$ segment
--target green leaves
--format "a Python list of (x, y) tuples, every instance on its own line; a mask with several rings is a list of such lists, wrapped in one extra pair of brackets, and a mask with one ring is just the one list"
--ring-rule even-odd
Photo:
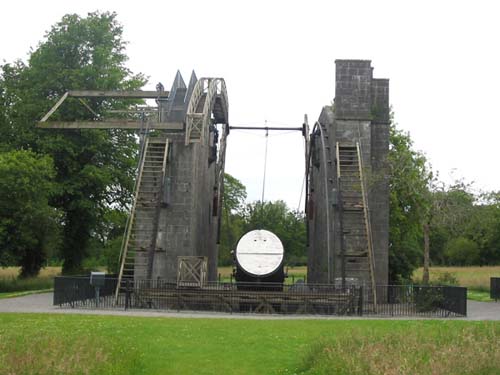
[(422, 253), (422, 225), (427, 218), (430, 205), (429, 184), (432, 180), (432, 174), (427, 164), (425, 156), (412, 148), (412, 142), (409, 135), (397, 129), (395, 124), (391, 124), (390, 131), (390, 147), (388, 156), (390, 197), (389, 236), (389, 276), (390, 282), (397, 282), (410, 279), (414, 269), (421, 265)]
[[(141, 74), (133, 75), (126, 66), (125, 42), (122, 38), (123, 29), (117, 20), (116, 14), (95, 12), (83, 17), (74, 14), (65, 16), (49, 30), (45, 38), (31, 54), (26, 64), (20, 61), (2, 66), (0, 82), (0, 150), (29, 149), (52, 158), (55, 172), (55, 185), (49, 203), (63, 213), (63, 228), (64, 239), (61, 251), (65, 260), (63, 272), (78, 272), (92, 237), (107, 211), (113, 208), (126, 208), (130, 201), (138, 150), (136, 137), (133, 132), (97, 130), (48, 130), (35, 128), (36, 123), (66, 91), (80, 89), (97, 90), (140, 89), (146, 81)], [(57, 120), (69, 121), (93, 119), (95, 116), (77, 101), (68, 99), (52, 117)], [(105, 110), (124, 108), (132, 104), (117, 100), (105, 100), (97, 98), (87, 101), (98, 115)]]
[(224, 187), (224, 197), (219, 261), (219, 265), (232, 265), (232, 257), (229, 251), (234, 250), (240, 237), (247, 232), (256, 229), (265, 229), (277, 234), (284, 246), (287, 265), (306, 265), (306, 232), (305, 221), (302, 213), (290, 210), (283, 201), (265, 202), (263, 204), (259, 201), (244, 205), (246, 194), (246, 188), (240, 181), (228, 174), (225, 174)]
[(41, 156), (29, 151), (0, 152), (0, 265), (6, 265), (13, 262), (20, 263), (22, 267), (22, 276), (29, 276), (36, 275), (47, 255), (50, 246), (56, 243), (58, 239), (58, 215), (56, 210), (49, 206), (48, 201), (54, 190), (53, 178), (55, 174), (52, 161), (49, 156)]

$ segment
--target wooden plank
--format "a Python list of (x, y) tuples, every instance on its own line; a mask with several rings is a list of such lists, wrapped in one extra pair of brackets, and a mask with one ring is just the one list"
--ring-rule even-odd
[[(50, 122), (45, 122), (41, 121), (37, 123), (37, 128), (54, 129), (139, 129), (144, 128), (147, 126), (136, 121), (85, 121), (63, 122), (58, 121)], [(184, 130), (184, 124), (179, 122), (164, 122), (160, 123), (156, 122), (150, 122), (148, 128), (151, 129), (176, 130)]]
[(377, 309), (377, 298), (376, 291), (374, 259), (373, 246), (372, 234), (371, 229), (371, 225), (368, 208), (368, 199), (365, 187), (365, 183), (363, 173), (363, 166), (362, 153), (360, 147), (360, 143), (356, 141), (356, 146), (358, 158), (358, 162), (360, 178), (362, 195), (363, 199), (363, 206), (364, 216), (366, 228), (366, 233), (368, 240), (368, 246), (369, 264), (371, 283), (372, 289), (373, 303), (376, 313)]
[(68, 92), (66, 92), (59, 100), (51, 109), (41, 120), (42, 123), (46, 121), (58, 108), (65, 100), (68, 96)]
[(154, 99), (160, 97), (164, 98), (169, 96), (169, 91), (164, 91), (160, 92), (156, 91), (140, 91), (142, 90), (134, 91), (110, 91), (88, 90), (70, 90), (68, 93), (70, 97), (90, 97), (113, 98), (125, 98), (148, 99)]

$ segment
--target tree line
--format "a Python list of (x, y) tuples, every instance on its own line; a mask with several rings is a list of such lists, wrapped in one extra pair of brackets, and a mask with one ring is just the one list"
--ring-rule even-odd
[(271, 231), (279, 237), (285, 250), (285, 263), (291, 265), (307, 265), (305, 218), (303, 212), (290, 209), (284, 201), (257, 201), (250, 203), (245, 203), (247, 195), (245, 186), (236, 178), (226, 173), (224, 183), (224, 191), (222, 217), (221, 238), (219, 252), (219, 264), (226, 266), (233, 264), (233, 252), (240, 237), (249, 231), (257, 229), (265, 229)]
[[(5, 63), (0, 66), (0, 266), (20, 265), (22, 277), (34, 276), (45, 264), (62, 264), (64, 274), (80, 273), (97, 265), (107, 265), (110, 270), (116, 270), (121, 240), (130, 204), (138, 157), (138, 145), (135, 133), (122, 130), (49, 130), (36, 128), (35, 124), (68, 89), (107, 90), (139, 90), (147, 81), (143, 74), (135, 74), (127, 68), (126, 43), (123, 39), (123, 26), (118, 22), (116, 13), (96, 13), (85, 16), (66, 15), (47, 32), (42, 42), (30, 51), (28, 59)], [(426, 262), (437, 265), (483, 265), (500, 263), (500, 192), (475, 192), (472, 185), (460, 180), (448, 187), (438, 181), (424, 155), (414, 149), (410, 136), (392, 123), (390, 130), (390, 147), (388, 159), (388, 178), (390, 189), (390, 282), (401, 282), (409, 280), (415, 268)], [(303, 213), (289, 209), (283, 201), (246, 203), (246, 188), (234, 177), (226, 174), (220, 248), (220, 265), (229, 265), (232, 261), (231, 253), (240, 237), (249, 230), (263, 228), (271, 230), (280, 237), (286, 250), (286, 262), (291, 265), (307, 264), (305, 218)], [(94, 119), (105, 110), (126, 108), (130, 104), (117, 99), (88, 99), (96, 114), (89, 113), (76, 99), (68, 98), (64, 106), (53, 115), (56, 120)]]

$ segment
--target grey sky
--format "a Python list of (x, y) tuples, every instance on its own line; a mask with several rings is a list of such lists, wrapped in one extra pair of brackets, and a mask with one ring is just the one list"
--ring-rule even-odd
[[(410, 131), (416, 148), (423, 151), (444, 182), (462, 177), (475, 182), (478, 189), (500, 190), (500, 176), (498, 172), (500, 127), (499, 120), (500, 54), (499, 50), (500, 14), (497, 1), (421, 1), (417, 2), (397, 1), (172, 1), (48, 1), (4, 1), (0, 15), (0, 59), (8, 61), (26, 57), (30, 47), (35, 47), (46, 31), (66, 13), (84, 14), (98, 9), (118, 12), (128, 42), (129, 67), (135, 72), (142, 72), (150, 76), (150, 89), (159, 81), (169, 86), (178, 68), (187, 80), (192, 68), (200, 76), (220, 76), (226, 79), (230, 103), (230, 121), (232, 125), (263, 125), (267, 119), (269, 125), (300, 126), (306, 112), (312, 124), (316, 120), (323, 105), (329, 104), (334, 96), (334, 60), (348, 58), (370, 59), (375, 68), (374, 77), (391, 79), (390, 99), (400, 128)], [(273, 135), (269, 143), (266, 199), (283, 199), (294, 209), (298, 204), (304, 169), (303, 145), (300, 134)], [(233, 131), (228, 140), (227, 171), (245, 183), (251, 200), (260, 199), (264, 143), (264, 135)]]

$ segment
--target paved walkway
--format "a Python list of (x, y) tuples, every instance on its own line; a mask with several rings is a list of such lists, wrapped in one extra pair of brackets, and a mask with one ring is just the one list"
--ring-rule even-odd
[[(238, 319), (344, 319), (398, 319), (402, 320), (413, 319), (423, 319), (419, 318), (398, 317), (394, 318), (386, 317), (381, 318), (372, 316), (368, 317), (349, 317), (327, 316), (295, 315), (289, 315), (285, 316), (279, 315), (246, 314), (231, 314), (199, 312), (182, 312), (182, 313), (166, 311), (136, 310), (101, 310), (79, 309), (63, 308), (52, 306), (53, 293), (44, 293), (12, 298), (0, 299), (0, 313), (4, 312), (27, 313), (49, 313), (110, 315), (133, 316), (156, 317), (197, 318), (215, 318)], [(468, 314), (467, 318), (452, 318), (450, 319), (481, 320), (500, 320), (500, 302), (477, 302), (468, 300)]]

